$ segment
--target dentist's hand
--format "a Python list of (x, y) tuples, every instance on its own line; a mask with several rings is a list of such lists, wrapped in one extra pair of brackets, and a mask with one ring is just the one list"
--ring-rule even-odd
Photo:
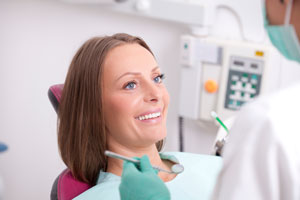
[(150, 163), (148, 156), (143, 156), (140, 160), (140, 164), (139, 169), (131, 162), (124, 161), (123, 168), (122, 179), (119, 188), (121, 200), (169, 200), (171, 199), (169, 191), (164, 183), (157, 175)]

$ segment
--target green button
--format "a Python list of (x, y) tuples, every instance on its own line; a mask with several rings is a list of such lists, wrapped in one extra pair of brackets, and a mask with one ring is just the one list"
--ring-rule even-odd
[(231, 93), (232, 94), (234, 95), (235, 93), (236, 92), (232, 90)]
[(256, 89), (256, 85), (252, 85), (252, 88), (255, 89)]
[(231, 83), (232, 85), (236, 85), (236, 81), (232, 81)]
[(257, 80), (257, 76), (256, 75), (252, 75), (252, 79), (253, 79)]
[(246, 83), (242, 83), (242, 86), (245, 87), (246, 85)]
[(248, 75), (249, 74), (245, 73), (244, 72), (243, 77), (248, 77)]
[(185, 43), (184, 45), (184, 49), (187, 49), (188, 48), (188, 44)]
[(243, 92), (241, 92), (241, 96), (244, 97), (245, 93)]
[(251, 94), (250, 97), (253, 98), (255, 97), (255, 94)]

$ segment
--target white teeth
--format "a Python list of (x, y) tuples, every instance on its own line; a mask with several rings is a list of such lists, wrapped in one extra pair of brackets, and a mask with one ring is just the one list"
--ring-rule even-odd
[(146, 115), (137, 117), (138, 120), (142, 120), (154, 118), (158, 117), (162, 114), (159, 112), (155, 113), (153, 113)]

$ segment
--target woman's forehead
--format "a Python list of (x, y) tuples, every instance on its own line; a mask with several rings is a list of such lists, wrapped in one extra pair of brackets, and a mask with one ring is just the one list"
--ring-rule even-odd
[(108, 75), (117, 75), (122, 74), (128, 72), (147, 72), (147, 71), (151, 72), (153, 68), (157, 67), (158, 66), (156, 61), (152, 54), (145, 48), (138, 44), (126, 44), (117, 47), (113, 49), (108, 53), (104, 63), (104, 72)]

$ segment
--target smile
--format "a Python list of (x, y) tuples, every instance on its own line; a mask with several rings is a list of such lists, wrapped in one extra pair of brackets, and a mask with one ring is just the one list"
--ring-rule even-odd
[(141, 121), (149, 119), (157, 118), (161, 116), (161, 112), (157, 112), (155, 113), (148, 114), (146, 115), (139, 116), (135, 119), (137, 119)]

